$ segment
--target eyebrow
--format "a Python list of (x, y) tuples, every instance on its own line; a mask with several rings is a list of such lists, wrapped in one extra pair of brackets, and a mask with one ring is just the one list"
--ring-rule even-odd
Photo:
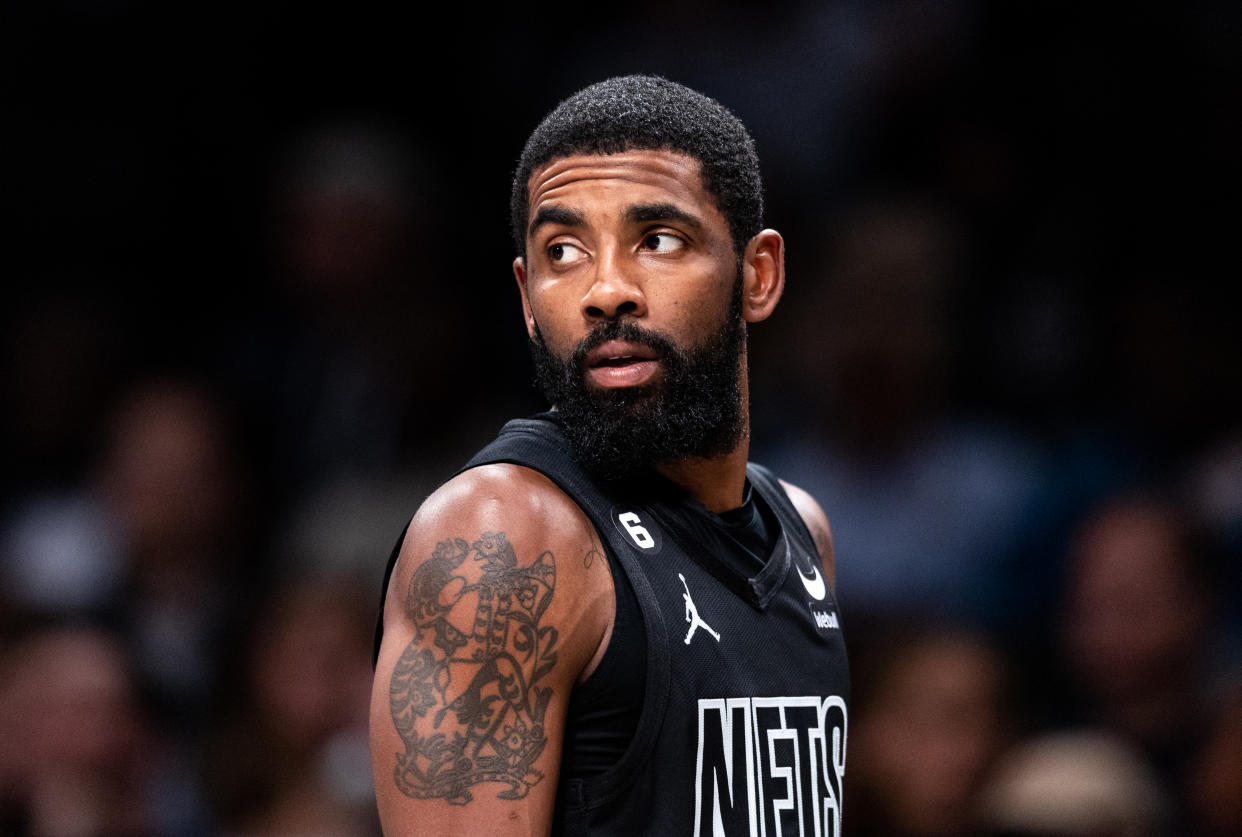
[(628, 208), (625, 215), (627, 221), (631, 223), (645, 223), (661, 221), (676, 221), (688, 226), (697, 232), (702, 229), (703, 223), (698, 217), (671, 203), (655, 203), (634, 205)]
[[(697, 231), (703, 230), (703, 223), (698, 217), (671, 203), (634, 204), (625, 211), (625, 221), (635, 224), (663, 221), (677, 221)], [(584, 214), (576, 210), (560, 206), (553, 205), (541, 207), (528, 225), (527, 236), (532, 238), (539, 227), (550, 224), (571, 227), (585, 226), (586, 222)]]
[(576, 227), (585, 225), (585, 216), (580, 212), (567, 208), (553, 205), (540, 208), (528, 226), (527, 236), (532, 237), (537, 229), (541, 226), (548, 224)]

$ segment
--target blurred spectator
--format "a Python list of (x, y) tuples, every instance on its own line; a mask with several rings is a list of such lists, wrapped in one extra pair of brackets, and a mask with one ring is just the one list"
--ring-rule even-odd
[[(320, 118), (293, 132), (278, 151), (264, 242), (269, 270), (262, 293), (242, 313), (222, 348), (226, 376), (256, 439), (257, 466), (265, 477), (274, 554), (284, 570), (311, 564), (322, 570), (352, 570), (382, 559), (431, 484), (465, 461), (455, 442), (489, 417), (459, 405), (469, 402), (474, 353), (489, 350), (487, 339), (461, 339), (453, 302), (465, 283), (480, 280), (462, 273), (458, 241), (446, 247), (435, 225), (451, 214), (437, 188), (438, 176), (410, 131), (396, 121), (361, 114)], [(504, 262), (496, 266), (508, 290)], [(515, 307), (512, 325), (521, 328)]]
[(1191, 820), (1205, 837), (1224, 837), (1242, 833), (1242, 560), (1242, 468), (1242, 435), (1234, 434), (1213, 447), (1191, 467), (1189, 488), (1195, 519), (1220, 551), (1219, 563), (1226, 571), (1215, 578), (1215, 596), (1222, 608), (1220, 618), (1212, 621), (1212, 642), (1223, 647), (1222, 656), (1227, 665), (1211, 680), (1203, 744), (1193, 755), (1188, 770), (1186, 791)]
[(1194, 719), (1198, 686), (1202, 685), (1213, 646), (1208, 631), (1214, 600), (1204, 555), (1197, 554), (1184, 520), (1174, 506), (1157, 498), (1134, 495), (1117, 498), (1092, 514), (1080, 531), (1072, 548), (1061, 640), (1065, 661), (1089, 717), (1157, 750), (1173, 743)]
[(160, 708), (180, 725), (191, 728), (210, 702), (226, 627), (242, 601), (235, 581), (246, 545), (247, 525), (238, 452), (223, 408), (210, 391), (181, 379), (155, 379), (140, 382), (122, 397), (107, 426), (102, 454), (91, 482), (77, 491), (35, 499), (19, 506), (6, 532), (3, 571), (17, 606), (33, 614), (101, 614), (121, 626), (134, 650), (140, 681)]
[(980, 833), (986, 837), (1157, 837), (1174, 834), (1168, 829), (1166, 793), (1140, 754), (1123, 739), (1096, 730), (1043, 735), (1024, 742), (1006, 754), (980, 794)]
[(1219, 585), (1212, 559), (1176, 504), (1150, 494), (1123, 494), (1112, 499), (1089, 516), (1075, 538), (1069, 558), (1067, 584), (1058, 639), (1067, 682), (1057, 689), (1055, 680), (1043, 683), (1053, 722), (1058, 726), (1087, 724), (1119, 735), (1139, 748), (1171, 795), (1177, 819), (1184, 820), (1182, 791), (1193, 755), (1201, 748), (1207, 728), (1207, 696), (1228, 675), (1230, 660), (1223, 658), (1215, 629), (1220, 612)]
[(211, 392), (178, 379), (143, 382), (126, 396), (114, 418), (99, 479), (103, 500), (123, 543), (127, 580), (124, 604), (143, 677), (183, 723), (189, 710), (202, 710), (210, 697), (219, 664), (220, 644), (241, 600), (237, 573), (242, 569), (247, 525), (241, 466), (225, 410)]
[(45, 837), (96, 837), (103, 834), (124, 837), (177, 833), (158, 817), (157, 781), (161, 778), (161, 761), (141, 706), (131, 664), (118, 636), (91, 627), (61, 627), (33, 632), (10, 649), (0, 663), (0, 831), (6, 834)]
[(1232, 659), (1242, 662), (1242, 431), (1235, 431), (1218, 440), (1191, 463), (1186, 476), (1188, 501), (1195, 525), (1205, 533), (1205, 537), (1220, 554), (1218, 564), (1225, 570), (1219, 579), (1221, 586), (1219, 596), (1224, 607), (1222, 631)]
[(1233, 837), (1242, 833), (1242, 682), (1236, 682), (1214, 706), (1202, 748), (1196, 753), (1188, 774), (1187, 796), (1189, 813), (1188, 820), (1202, 837)]
[(320, 576), (288, 581), (272, 598), (247, 636), (235, 686), (212, 743), (207, 778), (221, 821), (230, 835), (349, 836), (378, 834), (378, 818), (374, 806), (367, 727), (371, 677), (369, 641), (374, 627), (375, 592), (345, 579)]
[(905, 198), (878, 198), (848, 209), (842, 221), (823, 230), (825, 249), (796, 299), (790, 342), (782, 358), (788, 387), (778, 407), (790, 413), (783, 438), (769, 440), (755, 455), (816, 497), (830, 516), (836, 545), (842, 605), (856, 613), (894, 612), (933, 605), (955, 616), (984, 616), (999, 621), (1016, 618), (1025, 599), (1015, 595), (1010, 569), (1029, 529), (1045, 472), (1037, 449), (1004, 424), (969, 418), (953, 410), (946, 391), (952, 347), (948, 316), (965, 246), (951, 216), (931, 202)]
[(1012, 720), (1006, 663), (996, 648), (981, 635), (935, 625), (884, 627), (855, 624), (853, 635), (863, 640), (851, 643), (851, 663), (854, 679), (849, 736), (849, 785), (845, 818), (848, 833), (857, 837), (953, 837), (967, 833), (971, 825), (978, 787), (994, 759), (1010, 739)]
[(230, 341), (221, 345), (227, 373), (261, 438), (262, 466), (273, 478), (278, 502), (328, 490), (338, 480), (389, 476), (426, 452), (425, 434), (456, 429), (444, 395), (451, 381), (437, 351), (468, 352), (470, 342), (451, 338), (455, 325), (442, 258), (453, 254), (440, 245), (426, 213), (438, 203), (433, 172), (423, 161), (409, 133), (380, 119), (341, 117), (312, 124), (291, 137), (277, 162), (265, 243), (270, 273), (261, 289), (231, 329)]

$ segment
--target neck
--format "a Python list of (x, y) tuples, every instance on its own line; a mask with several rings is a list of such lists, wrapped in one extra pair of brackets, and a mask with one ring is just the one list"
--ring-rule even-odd
[(744, 498), (750, 436), (747, 366), (744, 356), (740, 372), (740, 385), (742, 420), (742, 434), (737, 445), (728, 453), (708, 459), (691, 458), (658, 465), (656, 470), (700, 502), (711, 512), (719, 513), (735, 509), (742, 505)]
[(657, 467), (658, 471), (704, 505), (709, 511), (720, 513), (737, 508), (743, 504), (748, 452), (748, 440), (744, 440), (729, 454), (709, 459), (689, 459)]

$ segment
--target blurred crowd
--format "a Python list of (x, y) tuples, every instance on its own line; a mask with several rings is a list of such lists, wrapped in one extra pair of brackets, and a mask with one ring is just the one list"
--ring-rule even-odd
[(660, 72), (719, 98), (751, 127), (765, 171), (769, 223), (787, 236), (789, 289), (776, 316), (751, 330), (753, 457), (815, 494), (832, 523), (853, 680), (845, 822), (848, 837), (1220, 837), (1242, 833), (1242, 343), (1227, 288), (1237, 277), (1242, 15), (1226, 2), (1160, 3), (1122, 13), (1073, 4), (877, 3), (638, 3), (622, 17), (597, 10), (563, 26), (524, 6), (466, 26), (451, 9), (426, 10), (415, 32), (359, 10), (339, 15), (271, 4), (213, 17), (118, 0), (17, 5), (6, 47), (27, 85), (15, 102), (8, 199), (15, 223), (2, 325), (0, 537), (0, 834), (49, 836), (377, 835), (366, 734), (371, 642), (384, 559), (416, 505), (510, 417), (535, 411), (507, 239), (507, 180), (526, 133), (563, 95), (612, 73)]

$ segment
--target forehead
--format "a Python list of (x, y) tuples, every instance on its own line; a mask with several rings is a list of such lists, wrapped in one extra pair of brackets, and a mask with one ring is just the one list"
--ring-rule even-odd
[(608, 196), (621, 202), (644, 202), (657, 201), (677, 204), (704, 214), (718, 213), (714, 201), (703, 185), (700, 161), (683, 153), (664, 150), (635, 150), (609, 155), (584, 154), (556, 158), (533, 170), (528, 182), (528, 210), (532, 216), (541, 206), (559, 203), (572, 203), (587, 196)]

